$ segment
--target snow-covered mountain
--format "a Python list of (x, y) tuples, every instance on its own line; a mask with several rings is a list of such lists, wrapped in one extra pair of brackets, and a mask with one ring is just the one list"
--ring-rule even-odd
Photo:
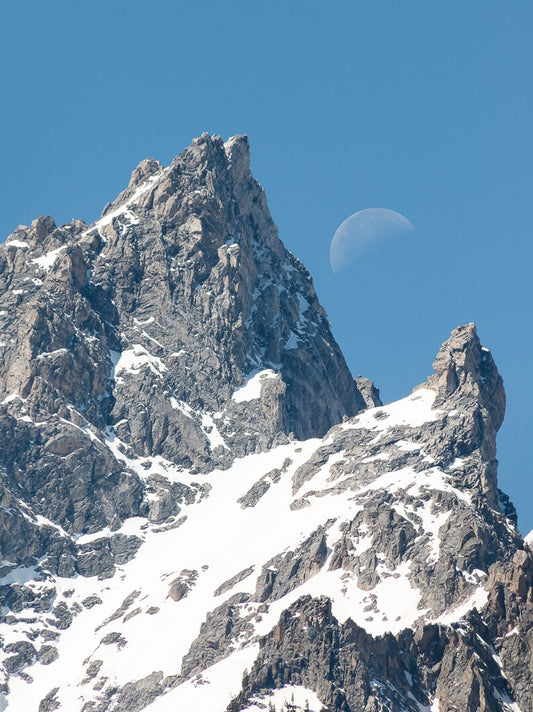
[(304, 267), (281, 245), (261, 188), (249, 171), (248, 139), (201, 136), (166, 169), (151, 159), (141, 162), (126, 189), (92, 226), (77, 220), (58, 228), (48, 216), (16, 230), (0, 248), (0, 312), (2, 351), (0, 390), (1, 691), (0, 710), (257, 712), (276, 709), (359, 712), (533, 711), (533, 554), (516, 529), (515, 508), (497, 487), (496, 435), (506, 409), (503, 385), (489, 350), (481, 345), (473, 323), (456, 329), (438, 352), (432, 376), (403, 400), (383, 406), (371, 382), (350, 375)]

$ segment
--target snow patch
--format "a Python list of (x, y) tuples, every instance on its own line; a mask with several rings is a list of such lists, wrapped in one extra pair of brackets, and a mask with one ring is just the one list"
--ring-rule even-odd
[(20, 399), (20, 396), (16, 393), (11, 393), (2, 400), (1, 405), (4, 405), (8, 404), (17, 399)]
[(254, 644), (231, 655), (174, 689), (145, 708), (145, 712), (168, 712), (172, 710), (181, 710), (219, 712), (224, 712), (232, 699), (241, 689), (244, 670), (251, 668), (259, 651), (259, 644)]
[(220, 446), (229, 451), (229, 449), (224, 440), (217, 427), (213, 416), (207, 413), (200, 411), (196, 411), (192, 408), (184, 401), (178, 400), (173, 395), (170, 399), (171, 407), (178, 410), (190, 419), (196, 421), (205, 436), (209, 442), (210, 450)]
[(450, 471), (463, 468), (464, 462), (464, 458), (456, 458), (453, 462), (449, 467)]
[(114, 377), (118, 383), (123, 382), (123, 379), (119, 378), (119, 374), (124, 372), (129, 373), (138, 374), (143, 367), (147, 366), (151, 372), (158, 376), (162, 376), (168, 369), (160, 358), (152, 355), (141, 344), (135, 344), (130, 348), (126, 349), (121, 353), (110, 350), (111, 359), (114, 366)]
[(331, 599), (333, 614), (341, 624), (350, 618), (372, 635), (381, 635), (387, 632), (396, 634), (407, 627), (412, 626), (417, 619), (426, 613), (428, 609), (420, 609), (421, 594), (420, 590), (412, 587), (408, 577), (410, 562), (403, 562), (393, 571), (388, 571), (381, 565), (378, 569), (382, 579), (374, 588), (368, 591), (360, 589), (357, 585), (357, 576), (341, 570), (329, 571), (326, 563), (322, 570), (306, 582), (276, 601), (269, 604), (268, 612), (262, 614), (262, 620), (255, 625), (255, 633), (261, 636), (265, 635), (275, 626), (282, 612), (303, 595), (310, 595), (314, 597), (326, 596)]
[(418, 472), (416, 472), (412, 467), (408, 466), (397, 470), (387, 472), (377, 478), (373, 481), (359, 489), (359, 493), (384, 489), (392, 493), (395, 493), (402, 489), (406, 490), (408, 494), (415, 495), (420, 493), (425, 490), (437, 490), (452, 493), (460, 500), (467, 504), (471, 504), (471, 499), (468, 494), (452, 486), (449, 481), (449, 477), (443, 471), (438, 468), (434, 467)]
[(387, 405), (369, 409), (342, 425), (343, 429), (364, 429), (377, 432), (384, 431), (397, 426), (419, 427), (428, 422), (432, 422), (438, 419), (442, 411), (431, 408), (437, 395), (435, 391), (427, 388), (420, 388), (408, 397)]
[(460, 621), (472, 610), (476, 608), (480, 611), (486, 605), (488, 598), (488, 592), (481, 586), (475, 590), (469, 598), (460, 605), (456, 606), (440, 616), (434, 622), (447, 625)]
[(249, 377), (245, 384), (234, 392), (232, 396), (232, 400), (238, 403), (247, 402), (258, 399), (260, 398), (261, 394), (262, 383), (267, 380), (278, 377), (278, 373), (272, 369), (264, 369)]
[[(109, 212), (90, 226), (85, 232), (84, 235), (101, 228), (112, 223), (115, 218), (121, 215), (125, 216), (130, 224), (137, 224), (139, 221), (136, 215), (130, 208), (135, 205), (139, 198), (151, 188), (160, 179), (165, 169), (152, 176), (145, 182), (123, 203), (113, 210)], [(127, 231), (123, 226), (122, 235)]]
[(209, 445), (212, 450), (220, 446), (229, 451), (229, 449), (219, 431), (212, 416), (206, 413), (202, 413), (201, 418), (201, 427), (204, 434), (207, 438), (209, 442)]
[(34, 580), (38, 574), (37, 570), (34, 566), (29, 567), (19, 566), (0, 579), (0, 586), (15, 584), (22, 585)]
[(293, 331), (291, 331), (289, 337), (286, 342), (284, 348), (286, 350), (298, 349), (298, 339), (296, 335)]
[(65, 348), (60, 348), (50, 352), (43, 352), (37, 356), (37, 359), (45, 359), (49, 357), (56, 355), (54, 354), (66, 353), (69, 351)]
[(300, 293), (298, 291), (297, 296), (298, 301), (300, 313), (302, 316), (307, 312), (310, 307), (309, 303), (305, 297)]
[(265, 712), (265, 705), (273, 704), (277, 712), (283, 712), (287, 709), (293, 710), (293, 712), (304, 712), (305, 709), (311, 712), (320, 712), (324, 706), (317, 696), (315, 692), (302, 686), (288, 685), (282, 688), (274, 690), (271, 695), (257, 696), (250, 700), (251, 705), (246, 707), (242, 712)]
[(29, 248), (29, 247), (28, 243), (20, 240), (15, 239), (5, 242), (6, 246), (12, 246), (18, 248), (25, 249)]
[(398, 440), (395, 444), (397, 448), (404, 452), (414, 452), (420, 450), (420, 445), (410, 441), (402, 440)]
[(45, 271), (49, 271), (54, 264), (59, 254), (66, 249), (66, 246), (63, 246), (51, 251), (40, 257), (32, 259), (31, 262), (37, 265), (41, 269)]
[(139, 326), (145, 326), (151, 324), (155, 322), (155, 317), (151, 316), (144, 320), (140, 320), (136, 318), (133, 319), (134, 323)]

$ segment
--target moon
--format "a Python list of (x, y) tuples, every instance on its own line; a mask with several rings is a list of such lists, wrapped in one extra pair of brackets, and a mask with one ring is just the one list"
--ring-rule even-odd
[(368, 208), (356, 212), (343, 221), (334, 234), (330, 246), (330, 262), (333, 272), (339, 272), (349, 266), (366, 252), (369, 248), (377, 243), (382, 243), (388, 239), (414, 230), (412, 223), (403, 215), (395, 211), (384, 208)]

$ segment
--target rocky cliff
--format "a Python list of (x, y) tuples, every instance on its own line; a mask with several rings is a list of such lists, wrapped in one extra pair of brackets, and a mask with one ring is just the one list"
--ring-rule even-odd
[(250, 173), (247, 137), (236, 136), (224, 144), (220, 138), (203, 135), (164, 170), (156, 161), (146, 160), (134, 171), (127, 189), (103, 211), (103, 217), (89, 228), (79, 220), (57, 228), (51, 217), (39, 218), (28, 227), (19, 227), (0, 248), (0, 314), (3, 358), (0, 385), (0, 433), (7, 446), (0, 462), (21, 498), (37, 512), (72, 533), (87, 533), (108, 525), (113, 528), (129, 516), (146, 513), (145, 477), (123, 467), (107, 441), (117, 442), (131, 458), (160, 455), (177, 467), (203, 471), (230, 464), (233, 459), (286, 441), (292, 432), (298, 439), (322, 435), (345, 415), (352, 415), (366, 406), (333, 337), (307, 271), (281, 244), (262, 190)]
[(250, 712), (285, 708), (353, 712), (533, 711), (533, 557), (517, 530), (514, 508), (497, 486), (496, 434), (506, 410), (503, 384), (489, 350), (481, 345), (473, 323), (457, 328), (436, 355), (433, 375), (404, 400), (384, 406), (369, 379), (351, 377), (304, 266), (281, 245), (261, 188), (249, 171), (248, 139), (202, 136), (165, 168), (149, 158), (135, 170), (127, 188), (90, 227), (78, 220), (59, 227), (48, 216), (16, 230), (0, 248), (0, 405), (1, 709), (165, 712), (171, 710)]

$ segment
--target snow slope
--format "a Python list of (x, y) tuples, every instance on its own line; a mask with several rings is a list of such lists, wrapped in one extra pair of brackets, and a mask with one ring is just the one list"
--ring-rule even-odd
[[(380, 493), (394, 493), (392, 511), (416, 528), (415, 539), (423, 549), (431, 567), (438, 559), (442, 532), (454, 506), (469, 506), (469, 495), (452, 485), (449, 474), (425, 459), (403, 438), (371, 458), (361, 450), (358, 462), (339, 474), (338, 466), (345, 461), (350, 434), (362, 431), (373, 445), (395, 426), (419, 427), (445, 416), (442, 411), (431, 408), (434, 393), (426, 389), (390, 406), (372, 409), (334, 429), (325, 438), (291, 443), (238, 460), (228, 469), (197, 476), (184, 471), (171, 472), (162, 458), (152, 458), (148, 470), (188, 485), (195, 484), (208, 495), (183, 508), (179, 516), (162, 527), (137, 517), (126, 521), (119, 533), (138, 536), (143, 542), (133, 559), (118, 567), (112, 578), (91, 577), (31, 579), (35, 572), (16, 570), (1, 582), (5, 584), (17, 577), (34, 591), (52, 587), (73, 613), (72, 622), (53, 643), (60, 655), (47, 666), (36, 662), (25, 669), (25, 676), (11, 677), (7, 709), (38, 709), (40, 701), (53, 689), (61, 710), (78, 710), (89, 700), (104, 702), (109, 691), (159, 672), (162, 678), (179, 675), (182, 661), (199, 635), (206, 616), (241, 592), (249, 597), (235, 607), (246, 625), (228, 644), (218, 660), (187, 680), (174, 680), (166, 692), (145, 708), (153, 712), (181, 709), (206, 709), (223, 712), (240, 687), (241, 674), (255, 662), (258, 638), (274, 628), (282, 611), (304, 594), (330, 597), (335, 617), (342, 623), (350, 618), (371, 634), (397, 633), (421, 618), (433, 620), (424, 592), (416, 583), (408, 555), (393, 568), (377, 548), (375, 585), (358, 585), (365, 566), (349, 570), (331, 567), (334, 553), (354, 518)], [(253, 597), (263, 568), (277, 569), (271, 560), (297, 550), (322, 526), (327, 548), (322, 566), (266, 605)], [(483, 585), (485, 571), (476, 576), (464, 573), (468, 594), (440, 613), (437, 621), (449, 624), (462, 618), (473, 606), (482, 606), (487, 598)], [(363, 562), (375, 546), (375, 534), (363, 523), (351, 538), (352, 556)], [(21, 621), (3, 628), (6, 644), (42, 635), (42, 625)], [(332, 451), (299, 487), (297, 474), (326, 448)], [(387, 469), (395, 451), (418, 458), (419, 465)], [(142, 468), (120, 451), (118, 440), (111, 432), (106, 444), (141, 474), (150, 458), (144, 458)], [(292, 690), (302, 706), (304, 693), (313, 710), (320, 702), (308, 691)], [(246, 496), (259, 483), (264, 483), (258, 500), (247, 503)], [(367, 473), (358, 486), (354, 478), (359, 468)], [(184, 595), (175, 595), (176, 582), (185, 587)], [(434, 507), (435, 497), (445, 498), (444, 506)], [(379, 468), (368, 482), (368, 467)], [(98, 534), (80, 539), (79, 543), (95, 540)], [(287, 698), (276, 692), (276, 705)], [(255, 701), (249, 711), (259, 709)]]

